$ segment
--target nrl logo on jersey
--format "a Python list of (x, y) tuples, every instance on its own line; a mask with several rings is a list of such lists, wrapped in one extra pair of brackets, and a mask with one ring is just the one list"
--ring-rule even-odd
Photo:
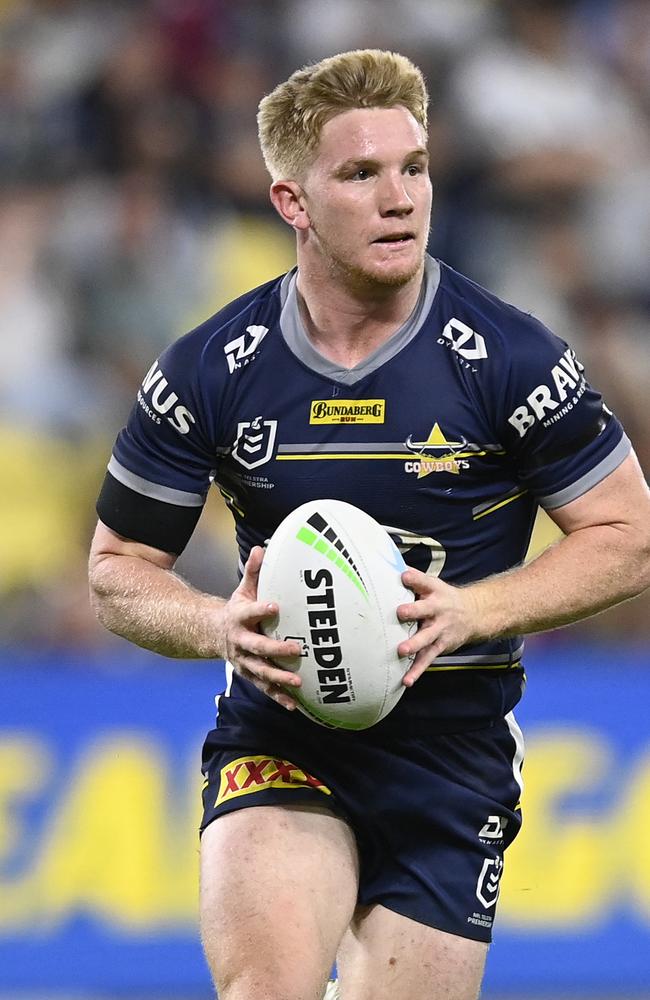
[(269, 330), (266, 326), (251, 325), (247, 327), (243, 334), (226, 344), (223, 349), (225, 354), (230, 374), (247, 365), (255, 359), (258, 349)]
[(500, 880), (503, 869), (503, 862), (499, 856), (493, 859), (487, 858), (483, 861), (482, 868), (477, 882), (476, 893), (476, 897), (483, 906), (487, 910), (496, 905), (499, 894), (499, 888)]
[(256, 468), (266, 463), (272, 458), (277, 432), (277, 420), (264, 420), (259, 416), (248, 422), (239, 422), (237, 428), (237, 435), (232, 451), (232, 457), (241, 465), (248, 469)]

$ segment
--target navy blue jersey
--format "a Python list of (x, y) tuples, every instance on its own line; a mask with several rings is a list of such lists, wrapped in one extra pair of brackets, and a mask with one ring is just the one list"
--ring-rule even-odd
[[(572, 350), (534, 318), (505, 303), (445, 265), (429, 258), (419, 302), (409, 320), (381, 347), (350, 371), (320, 356), (310, 342), (299, 317), (295, 271), (249, 292), (167, 349), (147, 373), (126, 428), (119, 434), (97, 509), (102, 521), (119, 533), (167, 551), (180, 552), (191, 533), (212, 481), (218, 486), (233, 513), (242, 566), (253, 544), (263, 544), (288, 512), (309, 499), (332, 497), (358, 505), (389, 529), (409, 564), (454, 584), (468, 583), (520, 564), (526, 553), (537, 506), (554, 509), (582, 495), (620, 465), (631, 448), (620, 424), (589, 385)], [(423, 679), (403, 697), (398, 710), (423, 719), (474, 721), (507, 713), (521, 694), (521, 638), (496, 638), (439, 658)], [(262, 698), (245, 681), (235, 680), (241, 690)]]

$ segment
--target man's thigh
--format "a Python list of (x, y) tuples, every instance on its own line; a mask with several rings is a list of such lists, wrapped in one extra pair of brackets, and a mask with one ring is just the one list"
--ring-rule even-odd
[(342, 1000), (478, 1000), (488, 944), (444, 932), (417, 922), (378, 905), (358, 910), (342, 940), (338, 957), (338, 973)]
[(280, 998), (288, 1000), (321, 1000), (339, 942), (355, 910), (358, 884), (358, 863), (355, 839), (346, 823), (331, 813), (318, 807), (269, 805), (239, 809), (215, 819), (204, 831), (201, 843), (201, 930), (203, 944), (220, 1000)]

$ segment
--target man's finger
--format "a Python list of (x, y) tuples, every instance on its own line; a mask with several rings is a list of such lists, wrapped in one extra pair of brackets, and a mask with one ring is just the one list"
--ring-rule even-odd
[(434, 623), (429, 622), (427, 627), (421, 627), (412, 635), (398, 645), (398, 652), (399, 656), (407, 656), (415, 654), (435, 641), (436, 637), (434, 627)]
[(260, 546), (254, 546), (251, 550), (247, 561), (244, 568), (244, 573), (238, 589), (243, 593), (255, 600), (257, 596), (257, 589), (260, 569), (264, 558), (264, 549)]
[(233, 617), (244, 625), (256, 625), (265, 619), (272, 618), (277, 615), (279, 609), (277, 603), (268, 603), (252, 600), (246, 600), (246, 603), (240, 601), (237, 607), (233, 606)]
[(268, 660), (246, 651), (242, 651), (233, 659), (240, 673), (245, 670), (266, 685), (274, 685), (292, 688), (298, 687), (302, 684), (299, 675), (289, 670), (285, 670), (272, 664)]
[(437, 579), (416, 569), (409, 568), (401, 574), (401, 579), (404, 586), (418, 594), (431, 593), (435, 588)]
[(397, 616), (400, 621), (404, 622), (421, 620), (425, 618), (432, 618), (433, 611), (429, 603), (423, 600), (408, 604), (404, 604), (397, 607)]
[(296, 701), (286, 694), (282, 688), (275, 688), (271, 687), (266, 693), (270, 697), (287, 710), (294, 711), (297, 707)]
[(286, 709), (292, 711), (297, 708), (297, 702), (291, 696), (281, 685), (269, 684), (260, 679), (258, 676), (243, 666), (239, 672), (246, 679), (251, 683), (259, 690)]
[(242, 645), (247, 653), (251, 653), (266, 659), (276, 660), (282, 658), (295, 659), (298, 667), (301, 654), (301, 646), (294, 640), (278, 640), (267, 637), (260, 633), (250, 633), (246, 636), (245, 645), (242, 640)]
[(438, 640), (419, 652), (409, 669), (402, 679), (402, 683), (407, 687), (412, 687), (419, 678), (433, 662), (436, 658), (444, 652), (444, 644), (442, 640)]

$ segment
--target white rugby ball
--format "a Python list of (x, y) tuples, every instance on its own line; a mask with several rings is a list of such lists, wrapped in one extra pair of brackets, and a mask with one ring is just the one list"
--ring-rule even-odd
[(326, 499), (311, 501), (295, 509), (282, 521), (267, 545), (258, 583), (258, 600), (279, 604), (279, 615), (261, 624), (266, 635), (281, 640), (294, 639), (303, 647), (301, 656), (276, 660), (279, 666), (299, 672), (302, 683), (298, 689), (290, 688), (302, 711), (316, 723), (358, 731), (376, 724), (392, 710), (405, 691), (402, 680), (414, 657), (398, 657), (397, 646), (417, 628), (414, 623), (401, 623), (396, 616), (397, 605), (413, 601), (413, 593), (402, 585), (401, 574), (406, 567), (402, 556), (386, 530), (365, 512), (343, 501)]

